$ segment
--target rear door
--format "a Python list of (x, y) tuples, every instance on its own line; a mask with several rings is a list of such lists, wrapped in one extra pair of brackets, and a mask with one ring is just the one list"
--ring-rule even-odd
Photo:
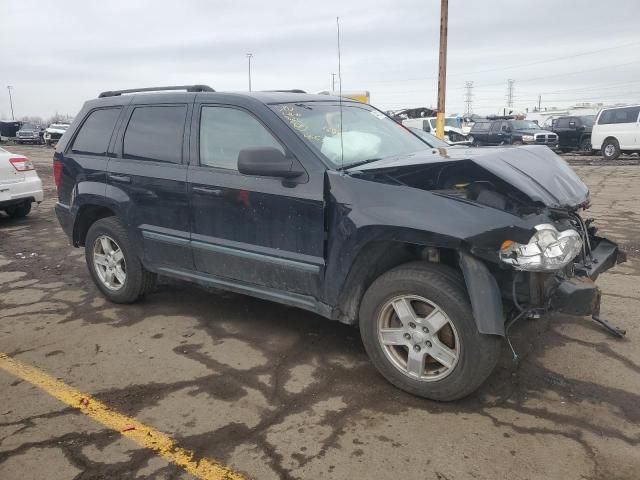
[(237, 170), (238, 152), (243, 149), (254, 147), (273, 147), (297, 158), (309, 172), (309, 163), (305, 164), (305, 152), (290, 150), (292, 141), (287, 148), (277, 135), (285, 135), (286, 125), (269, 127), (252, 112), (234, 105), (204, 104), (195, 108), (192, 132), (192, 162), (188, 177), (190, 187), (192, 210), (192, 242), (195, 268), (204, 274), (241, 284), (268, 288), (310, 296), (316, 296), (324, 263), (324, 174), (308, 175), (293, 182), (278, 178), (241, 175)]
[(99, 197), (99, 205), (105, 196), (109, 146), (112, 142), (117, 121), (123, 111), (123, 106), (98, 108), (91, 111), (77, 130), (72, 142), (66, 148), (60, 159), (63, 170), (62, 180), (58, 191), (59, 203), (72, 207), (72, 213), (75, 214), (80, 206), (79, 203), (85, 201), (89, 202), (95, 197)]
[(491, 145), (499, 145), (505, 141), (504, 137), (506, 133), (501, 130), (502, 124), (506, 125), (506, 122), (498, 121), (494, 121), (491, 125), (488, 137), (488, 143)]
[(558, 134), (559, 140), (559, 148), (569, 148), (573, 146), (575, 140), (571, 130), (570, 123), (573, 122), (574, 133), (575, 131), (575, 118), (571, 117), (562, 117), (556, 120), (555, 125), (554, 132)]
[(146, 265), (156, 267), (166, 266), (193, 269), (193, 264), (189, 241), (189, 212), (186, 180), (188, 152), (186, 122), (192, 105), (185, 103), (150, 104), (137, 104), (129, 107), (118, 136), (115, 157), (109, 162), (107, 196), (117, 201), (122, 207), (131, 236), (136, 239), (139, 254)]

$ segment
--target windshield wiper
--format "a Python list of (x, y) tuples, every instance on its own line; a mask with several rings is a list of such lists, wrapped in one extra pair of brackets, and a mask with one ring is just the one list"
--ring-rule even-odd
[(341, 171), (349, 169), (369, 163), (381, 160), (383, 158), (373, 158), (371, 159), (363, 160), (340, 167), (337, 168), (338, 171)]

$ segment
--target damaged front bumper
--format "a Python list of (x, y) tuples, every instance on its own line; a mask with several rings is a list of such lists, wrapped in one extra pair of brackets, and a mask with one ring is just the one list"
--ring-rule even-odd
[[(555, 311), (576, 316), (590, 316), (600, 323), (599, 317), (601, 293), (594, 280), (602, 273), (617, 264), (626, 261), (626, 254), (620, 250), (616, 244), (606, 239), (590, 235), (591, 252), (583, 254), (571, 264), (560, 271), (546, 273), (518, 271), (513, 269), (497, 269), (489, 270), (486, 263), (468, 253), (460, 252), (459, 262), (469, 294), (476, 323), (480, 333), (507, 336), (509, 327), (518, 319)], [(610, 326), (602, 325), (610, 330)]]
[(601, 293), (595, 282), (598, 276), (618, 263), (626, 262), (626, 254), (620, 250), (616, 244), (604, 238), (592, 237), (595, 243), (590, 254), (586, 255), (581, 261), (573, 265), (573, 272), (565, 272), (561, 275), (555, 275), (548, 291), (549, 305), (551, 310), (558, 311), (566, 314), (582, 316), (591, 316), (599, 314), (600, 308)]

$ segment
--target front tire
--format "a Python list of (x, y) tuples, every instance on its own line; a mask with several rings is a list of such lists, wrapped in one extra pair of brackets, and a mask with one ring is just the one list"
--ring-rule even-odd
[(610, 160), (608, 161), (616, 160), (620, 155), (620, 149), (618, 141), (614, 139), (607, 139), (603, 142), (601, 150), (602, 154), (604, 160)]
[(501, 337), (479, 334), (463, 280), (458, 272), (448, 267), (422, 262), (413, 262), (398, 267), (384, 274), (375, 281), (364, 295), (360, 311), (360, 331), (365, 348), (373, 364), (387, 380), (402, 390), (426, 398), (442, 401), (449, 401), (463, 398), (477, 389), (492, 372), (499, 358), (501, 346)]
[(85, 243), (85, 256), (88, 268), (96, 285), (109, 301), (116, 303), (132, 303), (138, 300), (151, 290), (155, 284), (156, 275), (145, 270), (140, 260), (134, 252), (126, 230), (122, 223), (114, 217), (107, 217), (93, 223), (88, 231)]

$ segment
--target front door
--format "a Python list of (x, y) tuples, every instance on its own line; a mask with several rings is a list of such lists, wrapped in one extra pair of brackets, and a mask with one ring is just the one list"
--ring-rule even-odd
[(126, 119), (119, 132), (116, 150), (117, 154), (108, 164), (107, 196), (118, 200), (123, 206), (124, 215), (128, 224), (130, 234), (138, 240), (133, 244), (143, 246), (138, 253), (147, 266), (162, 267), (194, 268), (189, 242), (189, 210), (186, 179), (187, 174), (185, 122), (191, 106), (186, 104), (163, 104), (159, 105), (135, 105), (129, 108)]
[[(269, 177), (255, 177), (240, 174), (236, 169), (239, 150), (254, 147), (276, 147), (288, 155), (293, 155), (259, 119), (244, 109), (221, 105), (201, 105), (195, 113), (192, 130), (193, 152), (198, 158), (189, 168), (188, 179), (191, 198), (192, 232), (192, 246), (196, 269), (204, 274), (240, 283), (312, 296), (317, 294), (319, 278), (324, 267), (324, 222), (323, 175), (306, 176), (295, 182)], [(297, 158), (304, 164), (298, 153)]]

